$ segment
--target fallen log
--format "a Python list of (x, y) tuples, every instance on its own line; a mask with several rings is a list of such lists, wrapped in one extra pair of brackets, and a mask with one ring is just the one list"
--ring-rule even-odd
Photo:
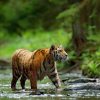
[(73, 90), (100, 90), (100, 83), (84, 83), (86, 84), (83, 83), (81, 84), (77, 85), (79, 84), (75, 85), (71, 85), (67, 88), (63, 89), (66, 91)]
[(11, 61), (6, 59), (0, 59), (0, 68), (1, 70), (5, 69), (10, 68), (11, 64)]

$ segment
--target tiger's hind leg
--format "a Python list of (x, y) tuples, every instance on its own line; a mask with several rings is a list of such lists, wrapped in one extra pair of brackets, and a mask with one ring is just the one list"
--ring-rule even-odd
[(25, 82), (27, 78), (26, 79), (25, 75), (22, 75), (21, 79), (20, 80), (20, 84), (23, 90), (24, 88), (25, 90)]
[(18, 80), (21, 75), (22, 74), (16, 73), (13, 72), (13, 77), (11, 82), (11, 86), (12, 90), (16, 90), (16, 84)]

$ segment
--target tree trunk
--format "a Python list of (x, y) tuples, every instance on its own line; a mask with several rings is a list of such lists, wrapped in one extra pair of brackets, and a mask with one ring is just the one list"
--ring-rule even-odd
[(75, 59), (70, 59), (69, 64), (69, 66), (72, 66), (66, 71), (68, 72), (79, 69), (82, 64), (82, 59), (80, 59), (83, 52), (85, 48), (87, 42), (85, 30), (83, 26), (83, 24), (81, 18), (82, 17), (76, 16), (73, 22), (72, 23), (72, 45), (74, 49), (76, 57)]
[(78, 57), (82, 54), (82, 50), (83, 51), (86, 44), (86, 38), (84, 29), (82, 24), (79, 18), (77, 18), (73, 21), (72, 26), (72, 40), (75, 52), (76, 52), (77, 57)]

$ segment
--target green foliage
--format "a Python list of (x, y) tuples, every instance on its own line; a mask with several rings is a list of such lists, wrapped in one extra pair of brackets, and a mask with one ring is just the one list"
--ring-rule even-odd
[[(83, 74), (87, 75), (89, 77), (99, 77), (100, 75), (100, 62), (99, 63), (98, 60), (98, 59), (95, 58), (93, 58), (93, 60), (89, 62), (90, 59), (89, 58), (85, 61), (84, 62), (82, 67), (83, 73)], [(99, 62), (100, 60), (100, 58), (99, 58)], [(94, 60), (96, 59), (96, 61)]]
[(9, 32), (10, 33), (14, 33), (24, 31), (35, 28), (38, 26), (39, 28), (39, 26), (46, 27), (46, 26), (51, 27), (56, 21), (55, 16), (56, 18), (56, 16), (61, 10), (57, 8), (61, 6), (66, 2), (67, 2), (66, 0), (62, 1), (58, 0), (55, 1), (51, 0), (22, 0), (9, 0), (8, 2), (0, 3), (0, 28), (5, 30)]
[(78, 17), (79, 7), (77, 3), (75, 4), (69, 5), (69, 8), (60, 13), (59, 14), (56, 18), (58, 19), (56, 20), (61, 20), (61, 25), (64, 26), (68, 27), (68, 30), (71, 30), (72, 26), (71, 26), (73, 21), (77, 19), (75, 19), (76, 17), (77, 15)]
[(100, 46), (99, 48), (100, 41), (99, 36), (100, 38), (100, 34), (94, 35), (96, 34), (93, 34), (89, 35), (87, 39), (90, 41), (93, 41), (92, 45), (90, 44), (91, 45), (87, 48), (82, 56), (83, 60), (82, 70), (84, 75), (87, 75), (89, 77), (100, 77)]
[(71, 21), (77, 12), (78, 12), (79, 8), (77, 4), (74, 4), (70, 6), (69, 9), (66, 10), (60, 13), (57, 17), (59, 19), (66, 18), (66, 20), (70, 20)]
[(10, 58), (13, 53), (16, 49), (23, 48), (25, 48), (33, 51), (33, 50), (41, 48), (46, 48), (51, 46), (51, 44), (55, 44), (58, 45), (62, 44), (65, 48), (66, 44), (69, 45), (69, 41), (71, 37), (71, 34), (66, 34), (66, 32), (65, 32), (61, 29), (53, 31), (45, 31), (41, 29), (40, 29), (33, 31), (29, 30), (31, 31), (27, 31), (21, 34), (23, 34), (23, 37), (20, 37), (16, 35), (13, 35), (11, 36), (6, 33), (1, 33), (0, 36), (0, 40), (4, 41), (3, 42), (0, 47), (0, 57), (3, 58)]
[(18, 32), (19, 28), (21, 30), (27, 28), (29, 28), (30, 25), (31, 27), (33, 23), (30, 23), (29, 18), (31, 21), (31, 17), (30, 19), (29, 17), (36, 8), (37, 6), (37, 4), (39, 0), (33, 0), (29, 1), (25, 0), (16, 0), (18, 1), (14, 0), (9, 0), (9, 2), (2, 4), (0, 4), (1, 11), (0, 12), (2, 18), (1, 21), (1, 26), (0, 28), (3, 27), (5, 31), (6, 30), (10, 32), (12, 31), (14, 32)]
[(68, 2), (68, 0), (62, 0), (64, 1), (60, 0), (48, 0), (51, 2), (57, 5), (60, 5), (66, 3), (64, 2)]

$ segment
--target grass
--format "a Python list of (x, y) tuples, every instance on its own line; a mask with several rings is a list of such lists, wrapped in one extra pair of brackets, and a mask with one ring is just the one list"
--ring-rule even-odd
[(30, 50), (33, 50), (41, 48), (48, 48), (53, 44), (60, 45), (60, 44), (64, 46), (64, 47), (68, 45), (71, 35), (72, 34), (69, 34), (60, 29), (58, 30), (46, 32), (48, 31), (44, 31), (42, 30), (28, 31), (24, 32), (22, 37), (20, 37), (14, 34), (10, 34), (10, 35), (6, 33), (2, 33), (1, 31), (0, 35), (0, 39), (1, 43), (0, 50), (0, 58), (10, 58), (13, 53), (16, 49), (23, 48)]

